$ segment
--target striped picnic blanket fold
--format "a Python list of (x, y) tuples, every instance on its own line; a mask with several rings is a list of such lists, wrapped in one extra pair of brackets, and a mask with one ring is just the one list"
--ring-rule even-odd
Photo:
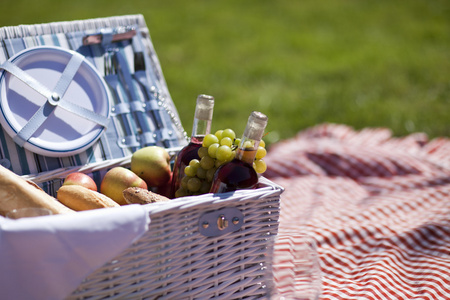
[(389, 130), (381, 128), (367, 129), (356, 131), (346, 125), (322, 124), (299, 132), (296, 137), (278, 143), (271, 147), (266, 158), (268, 169), (264, 176), (286, 188), (281, 197), (280, 236), (287, 236), (293, 231), (301, 231), (315, 240), (322, 271), (322, 299), (450, 299), (450, 139), (440, 138), (429, 141), (424, 134), (414, 134), (399, 138), (393, 137)]

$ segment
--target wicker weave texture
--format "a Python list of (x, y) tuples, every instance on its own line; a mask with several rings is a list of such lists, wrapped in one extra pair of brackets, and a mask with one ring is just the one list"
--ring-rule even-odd
[[(282, 188), (275, 186), (268, 186), (257, 190), (240, 191), (233, 194), (223, 194), (221, 198), (210, 194), (189, 199), (174, 200), (168, 204), (157, 205), (152, 204), (148, 205), (151, 222), (148, 233), (118, 256), (86, 278), (68, 299), (207, 299), (211, 298), (220, 299), (265, 298), (263, 265), (268, 236), (277, 233), (279, 212), (279, 201)], [(199, 233), (199, 218), (206, 212), (222, 209), (229, 207), (237, 208), (244, 214), (244, 222), (240, 230), (215, 237), (206, 237)]]

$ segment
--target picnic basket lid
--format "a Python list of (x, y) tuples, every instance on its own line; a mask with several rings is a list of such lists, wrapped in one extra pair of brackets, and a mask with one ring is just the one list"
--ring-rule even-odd
[[(140, 148), (151, 145), (161, 146), (173, 152), (187, 144), (187, 136), (169, 91), (145, 21), (141, 14), (28, 25), (8, 26), (0, 28), (0, 119), (0, 164), (19, 175), (33, 176), (55, 171), (129, 158), (133, 152)], [(73, 104), (71, 89), (77, 87), (84, 96), (95, 99), (77, 99), (77, 105), (88, 110), (89, 119), (59, 106), (50, 114), (42, 108), (44, 102), (51, 102), (56, 83), (64, 70), (59, 64), (59, 60), (48, 53), (52, 47), (59, 49), (55, 52), (59, 58), (70, 52), (71, 57), (85, 57), (64, 96), (58, 95), (65, 104)], [(43, 97), (6, 69), (9, 63), (21, 69), (34, 64), (33, 59), (39, 60), (46, 59), (45, 66), (38, 69), (55, 77), (52, 82), (46, 74), (34, 77), (47, 90)], [(25, 117), (32, 117), (38, 111), (48, 117), (36, 131), (32, 125), (21, 133), (26, 123), (31, 123)], [(119, 67), (115, 75), (119, 83), (115, 85), (111, 74), (106, 71), (108, 57), (115, 58)], [(48, 193), (55, 188), (53, 180), (40, 184)], [(136, 66), (137, 61), (143, 61), (144, 68), (139, 70)], [(109, 119), (105, 128), (104, 118)], [(21, 106), (26, 101), (30, 106)], [(37, 96), (38, 100), (29, 98)]]

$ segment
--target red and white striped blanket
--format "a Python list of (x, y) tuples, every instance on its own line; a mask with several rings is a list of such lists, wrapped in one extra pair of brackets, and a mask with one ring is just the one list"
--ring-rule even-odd
[(439, 138), (429, 141), (425, 134), (414, 134), (400, 138), (393, 137), (390, 130), (381, 128), (356, 131), (346, 125), (323, 124), (300, 132), (296, 137), (276, 144), (271, 147), (265, 160), (269, 167), (264, 176), (286, 188), (281, 198), (280, 236), (287, 235), (293, 230), (303, 231), (316, 241), (322, 273), (322, 299), (450, 299), (450, 138)]

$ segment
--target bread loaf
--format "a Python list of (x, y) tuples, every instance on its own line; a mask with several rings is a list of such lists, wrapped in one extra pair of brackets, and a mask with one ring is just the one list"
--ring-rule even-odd
[(50, 210), (54, 214), (69, 213), (74, 211), (61, 203), (56, 199), (45, 192), (36, 184), (28, 180), (26, 180), (9, 170), (0, 165), (0, 215), (4, 216), (9, 212), (16, 209), (37, 207), (38, 208), (45, 208)]
[(82, 186), (76, 185), (63, 185), (57, 192), (57, 197), (59, 201), (68, 207), (76, 211), (88, 210), (101, 208), (116, 207), (121, 206), (110, 198), (102, 194), (89, 189)]
[(150, 191), (149, 190), (137, 187), (129, 187), (123, 191), (123, 194), (125, 199), (128, 204), (145, 204), (152, 203), (156, 202), (169, 201), (170, 199), (166, 197)]

